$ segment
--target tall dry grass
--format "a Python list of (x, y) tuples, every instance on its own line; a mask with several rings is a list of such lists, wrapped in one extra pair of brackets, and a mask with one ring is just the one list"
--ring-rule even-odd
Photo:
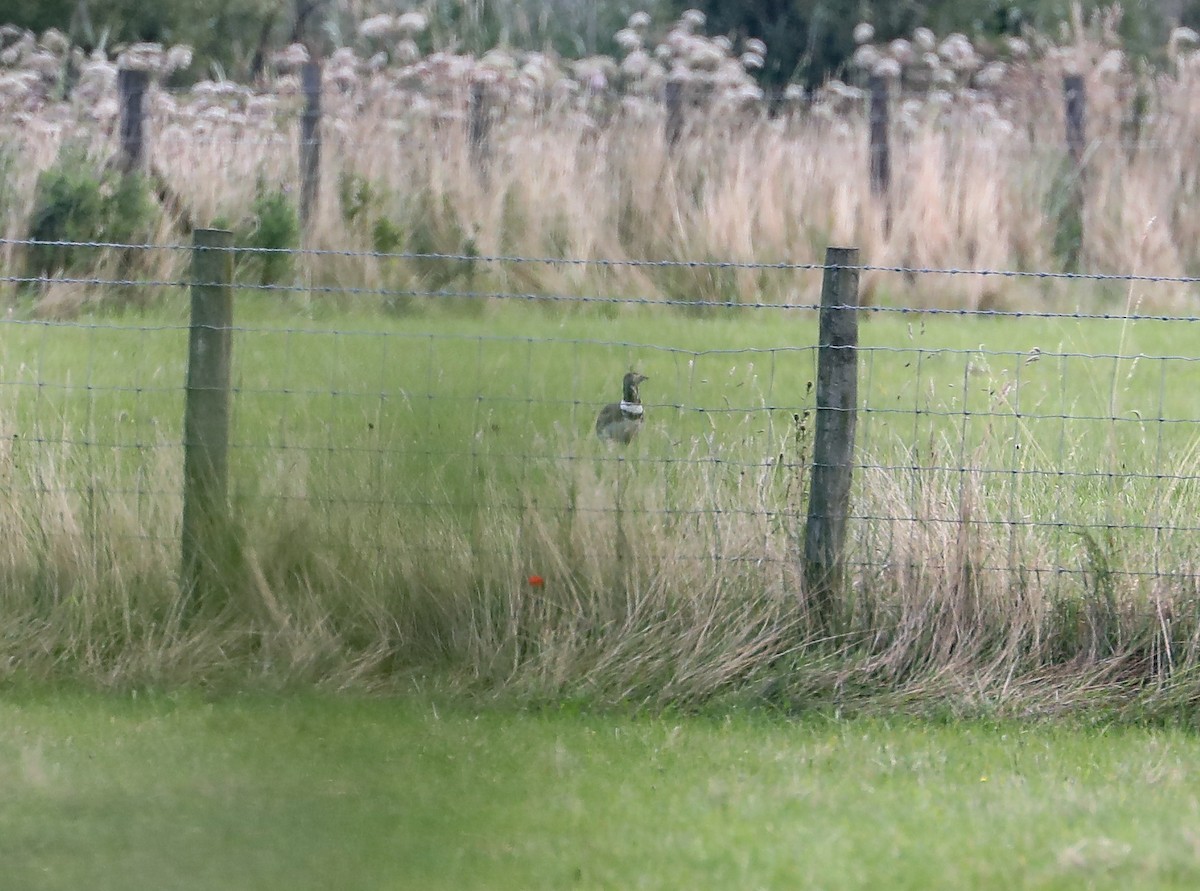
[[(802, 465), (773, 462), (743, 473), (698, 453), (683, 467), (558, 459), (532, 499), (491, 488), (469, 516), (445, 507), (385, 520), (330, 513), (329, 506), (289, 503), (288, 510), (238, 513), (240, 558), (230, 564), (226, 587), (193, 614), (179, 609), (177, 517), (177, 453), (165, 446), (147, 460), (144, 493), (105, 493), (101, 479), (87, 481), (83, 456), (64, 446), (24, 469), (0, 455), (11, 498), (0, 538), (0, 678), (70, 679), (112, 688), (315, 684), (332, 688), (391, 689), (433, 674), (466, 689), (529, 700), (689, 708), (720, 699), (791, 707), (867, 707), (872, 702), (923, 710), (953, 708), (973, 713), (1027, 714), (1099, 704), (1144, 715), (1195, 701), (1200, 646), (1196, 582), (1200, 550), (1179, 541), (1162, 573), (1141, 574), (1142, 557), (1099, 531), (1075, 547), (1081, 558), (1074, 571), (1061, 557), (1062, 529), (1007, 521), (1042, 504), (1040, 493), (994, 489), (974, 471), (862, 469), (858, 480), (848, 587), (839, 593), (831, 627), (809, 612), (799, 559), (805, 480)], [(1194, 496), (1173, 492), (1165, 529), (1195, 512)]]
[[(1043, 271), (1063, 270), (1060, 237), (1073, 172), (1067, 162), (1061, 76), (1065, 64), (1060, 56), (1017, 68), (996, 90), (896, 98), (892, 109), (893, 188), (886, 202), (870, 194), (866, 105), (858, 100), (813, 110), (800, 104), (692, 106), (683, 138), (673, 151), (664, 141), (665, 113), (659, 103), (639, 98), (496, 105), (486, 175), (473, 157), (467, 139), (466, 93), (460, 90), (417, 100), (398, 88), (328, 87), (321, 201), (309, 244), (336, 250), (371, 251), (374, 225), (385, 218), (400, 235), (395, 250), (587, 258), (819, 262), (828, 244), (856, 245), (867, 263), (886, 266)], [(1196, 189), (1196, 83), (1200, 67), (1190, 56), (1156, 77), (1109, 70), (1080, 50), (1067, 67), (1084, 68), (1088, 99), (1080, 269), (1096, 272), (1186, 276), (1196, 272), (1200, 229), (1192, 210)], [(184, 96), (155, 100), (151, 157), (199, 223), (246, 221), (259, 181), (297, 189), (297, 99), (268, 94), (275, 116), (199, 115)], [(485, 290), (578, 290), (703, 301), (812, 302), (812, 276), (766, 282), (752, 272), (574, 267), (492, 268), (473, 285)], [(866, 274), (863, 284), (869, 300), (916, 306), (1042, 306), (1048, 296), (1072, 300), (1051, 282), (1035, 279)], [(35, 118), (7, 144), (19, 171), (10, 186), (3, 232), (14, 238), (28, 226), (34, 181), (64, 139), (85, 139), (99, 159), (113, 152), (113, 120), (94, 121), (70, 106), (43, 121)], [(423, 280), (413, 264), (349, 259), (321, 265), (343, 286), (414, 288)], [(371, 192), (368, 206), (352, 221), (338, 194), (347, 176), (361, 177)], [(1162, 308), (1187, 306), (1189, 287), (1154, 289)], [(160, 254), (141, 273), (165, 276), (175, 268)], [(1097, 300), (1113, 297), (1098, 285)]]

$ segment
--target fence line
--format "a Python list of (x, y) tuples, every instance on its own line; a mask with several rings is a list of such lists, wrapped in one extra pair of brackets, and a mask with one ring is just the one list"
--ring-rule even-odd
[[(171, 282), (102, 277), (3, 279), (36, 287), (66, 280), (104, 287), (212, 289), (235, 300), (231, 318), (163, 323), (155, 306), (126, 319), (0, 319), (0, 486), (16, 511), (61, 510), (99, 496), (123, 506), (131, 520), (108, 534), (136, 542), (178, 543), (179, 506), (190, 435), (181, 420), (195, 396), (225, 391), (230, 419), (226, 458), (231, 520), (266, 524), (273, 513), (311, 509), (330, 530), (354, 529), (367, 553), (390, 547), (374, 530), (396, 524), (468, 530), (473, 509), (523, 525), (534, 510), (548, 523), (620, 523), (625, 537), (639, 523), (645, 536), (678, 536), (676, 554), (721, 565), (797, 567), (804, 526), (830, 514), (812, 501), (835, 464), (846, 471), (845, 542), (834, 549), (848, 585), (910, 565), (918, 545), (936, 557), (922, 566), (951, 565), (948, 555), (977, 541), (971, 572), (1030, 573), (1087, 584), (1097, 552), (1122, 551), (1108, 571), (1132, 584), (1184, 578), (1200, 565), (1194, 517), (1200, 513), (1199, 407), (1189, 378), (1200, 359), (1183, 341), (1138, 341), (1126, 336), (1132, 321), (1197, 321), (1191, 316), (858, 307), (851, 292), (833, 291), (822, 308), (895, 319), (838, 342), (821, 333), (818, 304), (730, 304), (746, 310), (808, 309), (768, 329), (770, 344), (688, 344), (707, 329), (701, 318), (690, 335), (672, 324), (654, 333), (665, 314), (629, 314), (625, 322), (581, 316), (567, 332), (546, 315), (515, 313), (513, 331), (497, 316), (387, 314), (296, 322), (290, 305), (255, 302), (251, 322), (238, 320), (238, 296), (259, 291), (321, 293), (321, 289), (236, 281), (236, 247), (219, 244), (191, 252), (227, 260), (228, 276), (199, 272)], [(648, 373), (644, 431), (627, 451), (607, 450), (591, 435), (594, 412), (620, 395), (620, 375), (632, 365)], [(229, 337), (228, 384), (183, 384), (184, 332)], [(838, 403), (821, 390), (820, 345), (855, 356), (857, 395)], [(648, 307), (680, 303), (587, 295), (417, 290), (397, 293), (433, 302), (439, 296), (608, 300)], [(1035, 345), (992, 342), (988, 318), (1063, 322), (1062, 332), (1015, 325)], [(887, 268), (833, 254), (822, 264), (782, 264), (780, 272), (821, 270), (832, 277)], [(855, 414), (856, 437), (835, 439), (845, 456), (835, 462), (819, 453), (820, 428)], [(354, 252), (297, 251), (317, 264), (334, 256), (379, 256)], [(931, 331), (902, 326), (908, 314), (920, 314)], [(186, 245), (146, 245), (130, 248), (183, 252)], [(831, 575), (823, 570), (807, 576), (812, 591)], [(328, 293), (361, 294), (370, 289), (330, 287)], [(495, 541), (477, 540), (480, 553), (497, 548)], [(411, 548), (432, 547), (413, 531)], [(512, 258), (514, 262), (564, 262), (550, 258)], [(8, 239), (11, 248), (45, 243)]]
[[(610, 306), (655, 307), (712, 310), (777, 310), (797, 312), (815, 312), (821, 307), (814, 303), (773, 303), (757, 301), (722, 301), (702, 299), (679, 299), (655, 297), (623, 297), (525, 292), (482, 291), (373, 288), (302, 284), (266, 284), (243, 282), (237, 285), (238, 290), (249, 292), (333, 296), (396, 298), (460, 298), (477, 301), (486, 300), (500, 302), (590, 304)], [(869, 305), (856, 307), (860, 314), (932, 317), (952, 316), (970, 318), (1120, 321), (1191, 322), (1200, 321), (1200, 316), (1134, 312), (1122, 313), (1048, 311)], [(0, 283), (25, 285), (75, 284), (101, 286), (177, 288), (189, 288), (191, 283), (183, 280), (149, 280), (59, 276), (0, 276)], [(1173, 279), (1154, 279), (1161, 283), (1174, 283)], [(48, 324), (34, 320), (27, 324)]]
[[(1175, 276), (1138, 273), (1111, 273), (979, 268), (934, 267), (874, 264), (855, 264), (851, 266), (834, 266), (821, 262), (651, 259), (598, 257), (594, 258), (424, 252), (395, 252), (316, 248), (266, 248), (232, 245), (213, 249), (244, 255), (274, 255), (408, 261), (475, 262), (493, 264), (529, 264), (536, 265), (772, 271), (822, 271), (832, 268), (905, 275), (969, 276), (1074, 281), (1104, 281), (1134, 283), (1199, 284), (1200, 276)], [(194, 246), (181, 243), (126, 243), (0, 238), (0, 246), (23, 247), (61, 247), (123, 250), (191, 252)], [(0, 278), (2, 282), (25, 283), (56, 281), (71, 283), (187, 286), (187, 281), (153, 282), (38, 276), (25, 277), (10, 276)], [(239, 288), (271, 287), (308, 290), (308, 286), (256, 286), (252, 283), (238, 283)]]

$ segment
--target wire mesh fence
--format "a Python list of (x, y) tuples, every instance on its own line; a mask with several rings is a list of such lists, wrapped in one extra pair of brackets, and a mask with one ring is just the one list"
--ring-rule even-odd
[[(820, 278), (827, 264), (677, 263), (794, 277), (802, 301), (786, 304), (747, 299), (699, 306), (624, 294), (340, 286), (319, 273), (324, 263), (381, 258), (340, 251), (287, 251), (294, 281), (266, 283), (254, 277), (247, 252), (233, 248), (228, 498), (242, 537), (265, 527), (351, 541), (362, 559), (437, 560), (451, 547), (504, 562), (532, 578), (572, 572), (577, 562), (633, 562), (641, 572), (689, 571), (798, 583), (815, 472), (814, 432), (820, 411)], [(1019, 312), (856, 306), (857, 415), (844, 557), (857, 590), (950, 577), (963, 586), (996, 585), (1016, 597), (1031, 589), (1108, 591), (1114, 584), (1194, 588), (1199, 557), (1200, 464), (1193, 315), (1139, 313), (1135, 289), (1195, 283), (1194, 278), (894, 268), (863, 264), (855, 270), (897, 276), (1054, 276), (1077, 293), (1079, 311)], [(183, 510), (189, 319), (185, 308), (194, 277), (185, 264), (178, 279), (154, 281), (102, 276), (7, 276), (18, 300), (0, 326), (0, 482), (6, 494), (9, 547), (69, 534), (155, 550), (175, 560)], [(597, 413), (624, 398), (621, 378), (631, 369), (645, 374), (636, 436), (624, 447), (596, 436)], [(69, 284), (80, 289), (74, 317), (36, 318), (28, 297)], [(494, 267), (648, 262), (509, 257), (470, 257)], [(1114, 279), (1131, 289), (1124, 310), (1098, 307), (1090, 289)], [(180, 245), (73, 245), (91, 251), (193, 252)], [(384, 259), (432, 268), (463, 262), (463, 257), (394, 254)], [(146, 307), (87, 311), (88, 302), (115, 291)]]

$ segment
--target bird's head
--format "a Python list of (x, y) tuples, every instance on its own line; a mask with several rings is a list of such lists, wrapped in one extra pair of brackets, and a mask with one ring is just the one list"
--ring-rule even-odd
[(623, 401), (633, 403), (640, 402), (638, 390), (640, 383), (650, 379), (637, 371), (630, 371), (624, 376), (623, 383)]

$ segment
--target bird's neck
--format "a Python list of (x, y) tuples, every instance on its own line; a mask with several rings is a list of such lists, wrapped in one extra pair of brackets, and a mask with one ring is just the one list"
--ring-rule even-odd
[(642, 417), (644, 410), (643, 405), (637, 401), (623, 400), (620, 404), (620, 408), (623, 414), (632, 417)]

